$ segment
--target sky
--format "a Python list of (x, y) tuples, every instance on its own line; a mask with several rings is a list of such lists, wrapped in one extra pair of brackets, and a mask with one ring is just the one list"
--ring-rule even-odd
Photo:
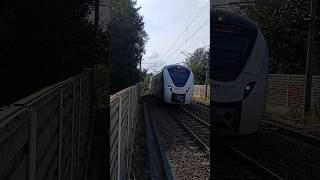
[(206, 46), (207, 50), (210, 42), (210, 20), (210, 5), (209, 0), (137, 0), (137, 6), (141, 8), (139, 12), (143, 17), (145, 24), (145, 31), (148, 33), (149, 39), (146, 45), (146, 52), (143, 57), (142, 64), (142, 69), (148, 69), (148, 72), (155, 72), (161, 69), (165, 65), (184, 62), (187, 56), (180, 52), (182, 51), (186, 54), (194, 52), (195, 49)]

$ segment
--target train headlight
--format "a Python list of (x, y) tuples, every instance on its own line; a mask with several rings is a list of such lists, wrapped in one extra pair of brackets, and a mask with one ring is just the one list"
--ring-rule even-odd
[(188, 89), (187, 87), (186, 93), (189, 91), (190, 87)]
[(250, 83), (249, 83), (245, 85), (244, 94), (244, 98), (242, 99), (245, 99), (251, 92), (254, 87), (255, 83), (256, 82), (252, 82)]
[(172, 88), (169, 84), (168, 86), (169, 88), (172, 93)]

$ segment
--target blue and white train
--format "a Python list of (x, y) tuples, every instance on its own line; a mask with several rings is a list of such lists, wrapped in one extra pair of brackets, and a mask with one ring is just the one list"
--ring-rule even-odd
[(157, 97), (161, 100), (168, 103), (173, 104), (189, 104), (192, 100), (193, 91), (194, 79), (192, 71), (188, 68), (184, 66), (178, 65), (166, 65), (161, 71), (151, 78), (150, 88), (153, 95)]
[(211, 21), (210, 25), (211, 43), (210, 60), (211, 98), (210, 102), (211, 106), (211, 120), (213, 121), (214, 133), (224, 135), (242, 135), (255, 133), (259, 130), (261, 121), (260, 118), (264, 109), (264, 101), (268, 70), (268, 64), (269, 56), (267, 44), (257, 24), (249, 19), (242, 16), (225, 11), (224, 10), (211, 10)]

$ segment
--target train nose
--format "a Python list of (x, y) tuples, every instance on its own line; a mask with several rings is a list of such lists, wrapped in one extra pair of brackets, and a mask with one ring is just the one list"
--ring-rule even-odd
[(171, 101), (177, 103), (182, 103), (180, 104), (184, 103), (185, 99), (185, 95), (183, 94), (177, 94), (173, 93), (172, 96), (172, 97)]

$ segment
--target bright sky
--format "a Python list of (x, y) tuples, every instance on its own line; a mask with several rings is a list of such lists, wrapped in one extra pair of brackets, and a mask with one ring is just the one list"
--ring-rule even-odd
[[(143, 57), (142, 68), (148, 69), (148, 72), (154, 72), (160, 70), (164, 65), (184, 62), (187, 57), (180, 52), (192, 53), (196, 49), (204, 46), (208, 49), (210, 41), (209, 29), (210, 25), (210, 5), (209, 0), (137, 0), (137, 5), (141, 6), (140, 13), (144, 18), (145, 26), (145, 30), (148, 34), (150, 38), (146, 45), (146, 53)], [(191, 22), (193, 23), (189, 26), (188, 26)]]

